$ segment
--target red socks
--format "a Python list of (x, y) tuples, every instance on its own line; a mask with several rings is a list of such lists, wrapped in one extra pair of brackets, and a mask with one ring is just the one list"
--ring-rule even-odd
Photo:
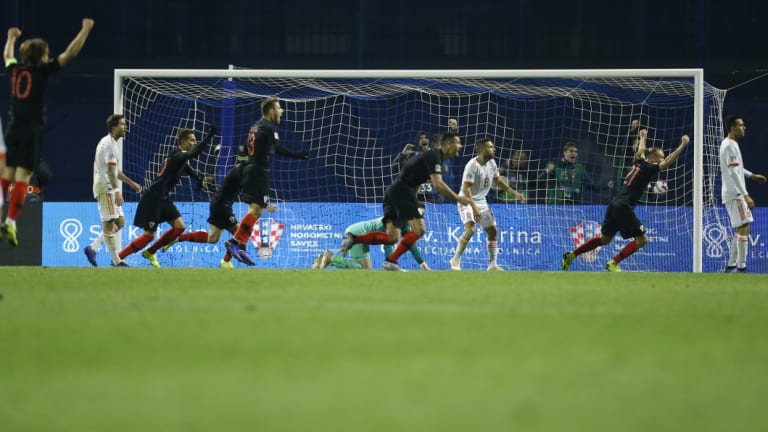
[(613, 259), (614, 262), (618, 263), (631, 255), (639, 249), (637, 243), (634, 239), (633, 241), (626, 245)]
[(26, 182), (18, 181), (13, 184), (13, 186), (8, 205), (7, 217), (13, 220), (17, 220), (22, 208), (24, 204), (28, 184)]
[(174, 241), (184, 232), (184, 228), (172, 228), (165, 232), (153, 245), (148, 248), (148, 252), (152, 254), (156, 253), (161, 247)]
[(406, 252), (409, 249), (417, 242), (420, 237), (415, 231), (410, 231), (401, 238), (394, 251), (387, 258), (387, 260), (393, 262), (397, 262), (400, 256)]
[(233, 236), (236, 241), (240, 244), (246, 244), (250, 237), (253, 226), (256, 223), (257, 219), (253, 214), (247, 213), (242, 219), (239, 226), (237, 230)]
[(386, 233), (380, 232), (370, 232), (355, 237), (355, 242), (365, 244), (372, 245), (385, 244), (389, 244), (389, 237)]
[(125, 259), (127, 256), (139, 251), (143, 249), (154, 237), (154, 235), (144, 233), (133, 241), (118, 254), (121, 260)]
[(601, 237), (594, 237), (577, 248), (573, 251), (574, 255), (578, 256), (589, 251), (593, 250), (602, 245)]
[(183, 233), (178, 237), (177, 241), (181, 242), (185, 242), (208, 243), (208, 239), (209, 235), (206, 231), (193, 231), (195, 232)]

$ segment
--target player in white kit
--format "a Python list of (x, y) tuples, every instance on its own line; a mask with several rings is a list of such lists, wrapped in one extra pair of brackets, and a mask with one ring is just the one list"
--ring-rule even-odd
[(97, 267), (96, 254), (100, 248), (102, 242), (106, 244), (113, 266), (123, 266), (127, 265), (118, 257), (118, 243), (115, 235), (124, 225), (124, 214), (122, 208), (123, 201), (120, 181), (128, 183), (137, 192), (141, 192), (141, 186), (125, 175), (119, 168), (119, 160), (120, 152), (118, 143), (126, 135), (127, 125), (123, 115), (115, 114), (108, 117), (106, 124), (109, 133), (100, 140), (96, 149), (94, 161), (94, 167), (93, 194), (98, 203), (99, 212), (102, 223), (102, 231), (94, 242), (83, 249), (90, 264)]
[(521, 203), (525, 203), (525, 197), (509, 186), (500, 174), (496, 163), (494, 159), (495, 147), (491, 139), (483, 138), (475, 143), (476, 156), (467, 163), (463, 172), (460, 196), (472, 197), (469, 205), (458, 204), (458, 211), (465, 230), (458, 240), (455, 255), (449, 261), (452, 270), (461, 270), (461, 257), (468, 243), (476, 232), (476, 223), (479, 222), (487, 236), (487, 247), (489, 255), (487, 271), (499, 271), (503, 270), (496, 262), (498, 249), (496, 219), (486, 199), (493, 183), (498, 188), (516, 196)]
[(742, 118), (738, 116), (732, 115), (727, 118), (725, 124), (728, 135), (721, 143), (719, 151), (722, 180), (721, 196), (728, 213), (732, 227), (736, 230), (734, 237), (730, 244), (727, 268), (730, 272), (734, 270), (746, 271), (746, 262), (749, 240), (750, 225), (753, 221), (751, 210), (756, 204), (746, 191), (745, 178), (748, 178), (760, 184), (766, 183), (766, 177), (747, 170), (744, 166), (740, 148), (737, 140), (745, 136), (746, 127)]

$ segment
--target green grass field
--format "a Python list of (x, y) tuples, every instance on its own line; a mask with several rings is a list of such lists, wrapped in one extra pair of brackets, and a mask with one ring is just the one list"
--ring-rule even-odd
[(195, 269), (25, 268), (3, 268), (0, 308), (0, 431), (38, 431), (512, 431), (768, 431), (768, 276), (720, 274), (468, 272), (294, 271)]

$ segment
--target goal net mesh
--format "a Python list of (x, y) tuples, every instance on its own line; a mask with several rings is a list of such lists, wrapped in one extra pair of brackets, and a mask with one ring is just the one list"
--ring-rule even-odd
[[(625, 271), (691, 271), (693, 256), (694, 147), (704, 150), (704, 226), (729, 226), (720, 205), (718, 147), (721, 139), (724, 92), (704, 84), (705, 137), (694, 137), (694, 78), (643, 77), (589, 78), (290, 78), (228, 77), (162, 78), (147, 76), (122, 79), (122, 108), (130, 129), (124, 144), (124, 172), (147, 186), (160, 169), (167, 153), (176, 146), (176, 135), (180, 128), (194, 129), (200, 141), (211, 122), (221, 129), (210, 148), (189, 165), (220, 182), (233, 165), (251, 125), (261, 118), (260, 102), (267, 97), (278, 97), (285, 112), (278, 128), (281, 144), (295, 151), (309, 151), (309, 161), (276, 156), (271, 164), (272, 200), (279, 206), (276, 214), (263, 213), (283, 225), (282, 252), (272, 257), (268, 266), (306, 268), (323, 249), (337, 250), (345, 227), (355, 221), (380, 217), (383, 194), (399, 173), (398, 157), (410, 143), (418, 150), (418, 134), (425, 132), (435, 147), (451, 118), (456, 120), (463, 147), (457, 157), (444, 163), (444, 180), (458, 193), (464, 166), (475, 154), (474, 142), (487, 137), (493, 141), (502, 177), (526, 197), (525, 205), (502, 190), (492, 189), (488, 197), (498, 226), (499, 264), (507, 270), (558, 270), (562, 254), (599, 232), (606, 206), (621, 186), (621, 181), (632, 161), (638, 129), (648, 130), (647, 146), (661, 146), (668, 155), (687, 133), (693, 142), (675, 165), (662, 172), (657, 183), (653, 183), (636, 210), (648, 233), (650, 243), (621, 265)], [(424, 184), (420, 196), (426, 203), (425, 219), (428, 232), (418, 244), (430, 268), (446, 269), (463, 229), (454, 201), (444, 200), (429, 184)], [(576, 259), (572, 270), (600, 270), (628, 241), (618, 235), (612, 244)], [(479, 228), (461, 259), (462, 269), (484, 270), (488, 264), (487, 235)], [(175, 192), (174, 202), (207, 202), (210, 196), (185, 176)], [(182, 214), (190, 229), (207, 229), (207, 211)], [(180, 254), (165, 258), (173, 265), (195, 265), (196, 255)], [(302, 235), (288, 233), (310, 226), (331, 226), (333, 232), (304, 231)], [(705, 265), (704, 271), (719, 270), (722, 258)], [(407, 253), (401, 260), (404, 268), (417, 268)], [(382, 260), (377, 247), (370, 249), (374, 264)], [(570, 143), (576, 146), (576, 160), (570, 159)], [(729, 228), (708, 234), (729, 236)], [(246, 207), (237, 205), (236, 217), (241, 217)], [(127, 200), (139, 198), (127, 190)]]

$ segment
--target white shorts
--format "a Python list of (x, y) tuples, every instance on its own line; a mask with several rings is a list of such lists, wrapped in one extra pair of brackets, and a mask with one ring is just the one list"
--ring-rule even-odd
[[(476, 203), (481, 215), (479, 223), (483, 229), (485, 229), (496, 225), (495, 217), (491, 209), (487, 203)], [(459, 213), (461, 220), (464, 225), (471, 222), (476, 223), (471, 206), (466, 205), (457, 204)]]
[(736, 228), (746, 224), (752, 223), (754, 220), (751, 212), (747, 205), (746, 200), (742, 197), (741, 197), (727, 201), (725, 204), (731, 223), (731, 227)]
[(120, 217), (124, 216), (123, 210), (121, 206), (116, 206), (114, 199), (114, 192), (112, 193), (108, 193), (100, 194), (97, 199), (98, 203), (98, 207), (101, 221), (109, 221), (117, 219)]

